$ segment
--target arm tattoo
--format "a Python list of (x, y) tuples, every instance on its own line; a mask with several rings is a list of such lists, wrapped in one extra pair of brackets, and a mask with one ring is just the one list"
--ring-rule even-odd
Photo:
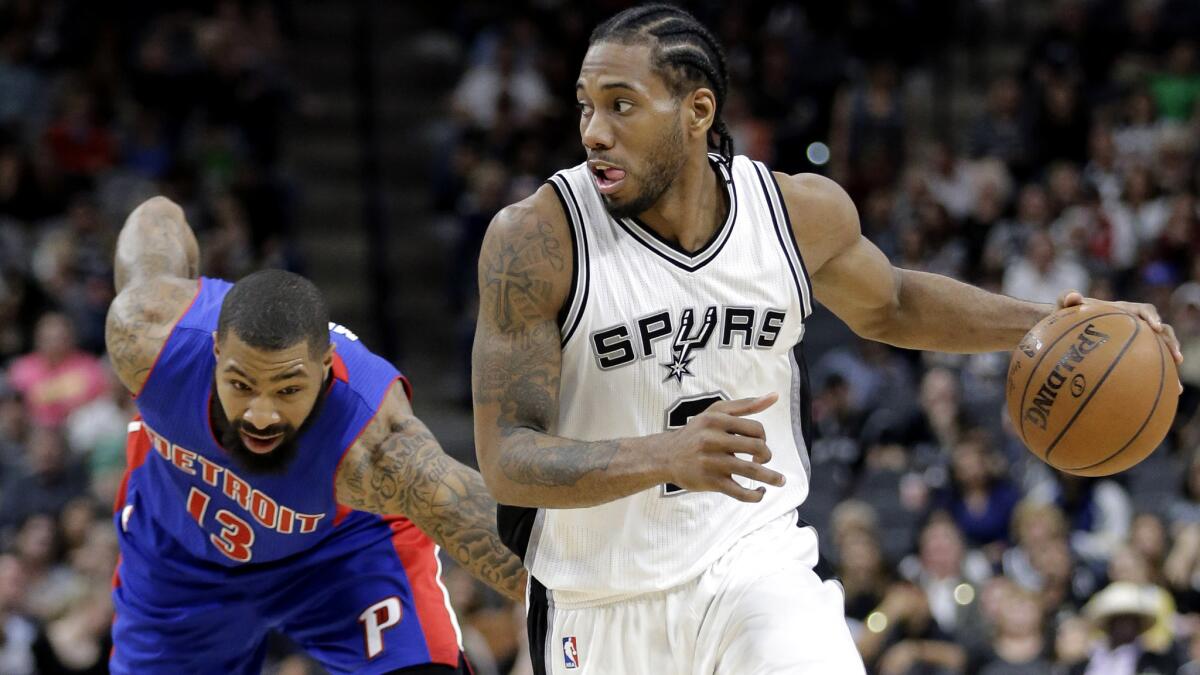
[(429, 430), (416, 417), (397, 418), (374, 433), (382, 441), (362, 443), (347, 457), (338, 474), (338, 499), (343, 503), (357, 509), (384, 514), (401, 514), (411, 520), (476, 577), (507, 596), (520, 600), (524, 594), (526, 573), (519, 559), (501, 543), (496, 526), (496, 505), (478, 473), (447, 456)]
[(584, 443), (549, 436), (547, 432), (557, 421), (562, 337), (555, 318), (564, 293), (552, 282), (568, 269), (569, 263), (551, 224), (530, 209), (520, 213), (517, 227), (496, 235), (482, 250), (480, 266), (480, 315), (473, 359), (473, 391), (477, 411), (493, 411), (502, 446), (498, 466), (512, 483), (543, 487), (570, 487), (588, 473), (607, 469), (618, 449), (616, 442)]
[(140, 283), (127, 287), (111, 304), (106, 317), (105, 332), (106, 348), (114, 369), (121, 380), (132, 393), (139, 391), (181, 311), (190, 303), (196, 291), (195, 281), (162, 279)]
[(185, 219), (183, 211), (174, 203), (162, 197), (147, 200), (131, 213), (118, 238), (114, 269), (115, 275), (115, 289), (119, 293), (132, 283), (162, 276), (189, 279), (198, 276), (199, 254), (196, 239)]

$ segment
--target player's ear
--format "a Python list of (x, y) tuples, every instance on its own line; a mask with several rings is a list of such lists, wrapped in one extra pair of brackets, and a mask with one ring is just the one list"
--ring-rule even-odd
[(212, 333), (213, 351), (214, 356), (218, 361), (220, 357), (219, 349), (218, 332), (214, 330)]
[(685, 124), (690, 134), (707, 139), (708, 132), (715, 122), (716, 110), (716, 99), (712, 90), (705, 87), (700, 87), (693, 91), (685, 102), (687, 113)]
[(334, 352), (336, 348), (336, 344), (331, 341), (328, 346), (323, 357), (322, 362), (324, 373), (326, 377), (329, 375), (331, 369)]

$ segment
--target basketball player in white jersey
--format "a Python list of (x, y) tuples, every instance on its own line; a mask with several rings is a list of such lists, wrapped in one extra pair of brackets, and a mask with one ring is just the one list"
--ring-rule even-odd
[[(796, 519), (810, 482), (805, 433), (808, 392), (802, 365), (793, 355), (818, 300), (864, 337), (907, 348), (960, 352), (1007, 350), (1054, 307), (994, 295), (941, 276), (896, 269), (861, 233), (855, 207), (840, 186), (820, 176), (778, 174), (734, 152), (720, 114), (726, 95), (725, 59), (710, 32), (679, 8), (657, 5), (628, 9), (595, 29), (575, 89), (588, 162), (560, 172), (529, 198), (498, 213), (488, 232), (479, 264), (481, 303), (473, 359), (476, 438), (481, 472), (500, 505), (500, 532), (530, 570), (529, 632), (536, 673), (615, 675), (730, 675), (862, 673), (863, 667), (845, 623), (841, 587), (818, 576), (817, 534)], [(1178, 345), (1151, 305), (1126, 305), (1162, 333), (1179, 359)], [(719, 153), (708, 153), (713, 134)], [(1079, 293), (1062, 302), (1080, 304)]]

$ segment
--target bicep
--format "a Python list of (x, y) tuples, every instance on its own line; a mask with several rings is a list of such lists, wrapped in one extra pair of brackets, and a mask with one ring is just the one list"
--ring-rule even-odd
[(815, 297), (861, 336), (872, 337), (888, 322), (898, 305), (898, 279), (896, 271), (883, 253), (862, 234), (856, 207), (847, 193), (834, 181), (813, 174), (777, 175), (793, 225), (793, 231), (808, 263)]
[(860, 235), (858, 239), (827, 261), (812, 277), (813, 291), (819, 302), (827, 307), (857, 333), (866, 336), (874, 335), (876, 327), (883, 324), (897, 305), (898, 291), (896, 271), (886, 257), (872, 242)]
[(571, 274), (570, 243), (560, 226), (531, 208), (497, 216), (485, 240), (479, 264), (480, 305), (472, 361), (472, 378), (477, 446), (481, 467), (486, 466), (496, 441), (505, 430), (524, 426), (543, 431), (551, 428), (557, 416), (562, 337), (557, 322), (558, 311), (566, 299)]

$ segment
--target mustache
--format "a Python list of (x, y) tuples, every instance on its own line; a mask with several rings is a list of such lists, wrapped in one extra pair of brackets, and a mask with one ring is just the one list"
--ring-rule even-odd
[(274, 424), (262, 429), (254, 427), (242, 420), (236, 420), (232, 424), (235, 431), (242, 431), (251, 436), (266, 438), (275, 436), (281, 434), (287, 434), (293, 431), (292, 425), (285, 423)]

